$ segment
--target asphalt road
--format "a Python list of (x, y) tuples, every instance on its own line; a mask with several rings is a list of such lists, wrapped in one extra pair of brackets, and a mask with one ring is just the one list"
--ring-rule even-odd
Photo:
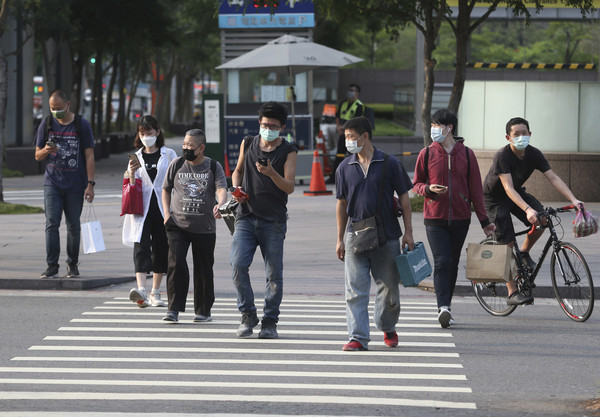
[(380, 333), (373, 328), (370, 351), (353, 353), (341, 351), (346, 335), (343, 297), (319, 295), (285, 295), (279, 327), (280, 339), (271, 341), (234, 337), (239, 319), (232, 296), (218, 296), (212, 324), (192, 324), (192, 312), (182, 314), (180, 324), (170, 325), (161, 321), (165, 308), (139, 309), (126, 298), (127, 283), (108, 290), (78, 292), (0, 291), (0, 302), (9, 319), (1, 321), (2, 347), (0, 351), (0, 416), (114, 416), (147, 414), (195, 415), (416, 416), (450, 415), (455, 416), (590, 416), (579, 406), (582, 401), (598, 396), (600, 375), (598, 356), (600, 321), (594, 317), (584, 324), (569, 321), (553, 300), (537, 300), (534, 306), (518, 308), (512, 315), (501, 319), (485, 313), (472, 297), (457, 297), (452, 307), (458, 325), (442, 330), (437, 323), (434, 296), (416, 289), (403, 289), (401, 319), (398, 326), (400, 345), (396, 350), (385, 347)]

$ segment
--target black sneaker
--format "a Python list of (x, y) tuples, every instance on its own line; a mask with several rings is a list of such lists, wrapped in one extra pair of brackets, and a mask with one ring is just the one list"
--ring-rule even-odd
[(530, 272), (534, 271), (537, 265), (533, 260), (529, 254), (528, 252), (521, 252), (521, 255), (523, 263), (530, 271)]
[(518, 305), (529, 304), (533, 303), (533, 298), (532, 296), (528, 296), (520, 292), (515, 292), (509, 296), (506, 301), (508, 305)]
[(260, 323), (256, 313), (243, 313), (242, 316), (241, 323), (237, 331), (237, 337), (247, 337), (253, 334), (253, 328)]
[(277, 339), (278, 335), (276, 328), (276, 323), (273, 319), (269, 318), (263, 318), (261, 326), (261, 330), (258, 336), (259, 339)]
[(49, 265), (45, 271), (41, 274), (40, 278), (43, 279), (50, 279), (57, 278), (59, 269), (59, 265)]
[(79, 277), (78, 264), (67, 264), (67, 273), (66, 277), (68, 278)]
[(178, 323), (178, 311), (175, 311), (169, 310), (165, 315), (162, 320), (167, 322), (174, 323)]

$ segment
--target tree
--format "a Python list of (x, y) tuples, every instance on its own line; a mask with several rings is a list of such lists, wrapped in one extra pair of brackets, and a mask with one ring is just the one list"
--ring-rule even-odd
[[(12, 55), (18, 54), (23, 44), (31, 38), (32, 32), (27, 32), (21, 44), (15, 46), (15, 50), (10, 51), (5, 51), (2, 42), (0, 42), (0, 202), (4, 202), (3, 193), (3, 173), (5, 137), (4, 132), (6, 120), (7, 97), (8, 83), (8, 63), (7, 58)], [(31, 8), (37, 3), (33, 0), (0, 0), (0, 39), (2, 39), (6, 32), (15, 28), (8, 25), (9, 16), (14, 17), (11, 23), (11, 26), (19, 18), (25, 27), (30, 29), (29, 20)]]
[[(436, 47), (435, 42), (443, 19), (449, 24), (456, 40), (456, 63), (452, 94), (447, 107), (457, 113), (462, 97), (466, 75), (467, 53), (471, 34), (496, 10), (501, 0), (492, 0), (485, 2), (474, 0), (458, 0), (458, 15), (453, 16), (447, 0), (350, 0), (342, 2), (338, 0), (323, 0), (319, 3), (322, 10), (336, 19), (342, 19), (357, 13), (361, 13), (380, 18), (393, 35), (396, 30), (409, 24), (414, 24), (424, 37), (424, 57), (425, 85), (421, 117), (423, 126), (429, 126), (434, 82), (434, 69), (437, 64), (432, 54)], [(523, 16), (528, 23), (532, 15), (523, 0), (503, 0), (507, 7), (512, 10), (514, 16)], [(584, 15), (593, 9), (593, 0), (564, 0), (564, 4), (571, 7), (579, 8)], [(479, 19), (470, 18), (475, 6), (487, 8)], [(542, 11), (544, 0), (534, 0), (535, 12)], [(424, 144), (428, 145), (431, 141), (428, 132), (424, 131)]]

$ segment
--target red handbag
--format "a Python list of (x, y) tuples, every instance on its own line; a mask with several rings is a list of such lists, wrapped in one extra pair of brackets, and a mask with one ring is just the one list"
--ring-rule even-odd
[(143, 215), (143, 198), (142, 183), (141, 179), (136, 179), (134, 184), (130, 184), (130, 180), (127, 178), (123, 178), (122, 201), (122, 209), (121, 216), (128, 214)]

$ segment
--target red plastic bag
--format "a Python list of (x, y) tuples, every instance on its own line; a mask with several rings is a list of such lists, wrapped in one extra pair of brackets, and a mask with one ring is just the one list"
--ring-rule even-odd
[(123, 178), (122, 203), (122, 209), (121, 216), (128, 214), (143, 215), (143, 198), (142, 183), (141, 179), (136, 179), (135, 184), (130, 184), (130, 180), (127, 178)]
[(573, 233), (576, 238), (589, 236), (598, 232), (598, 219), (591, 213), (580, 209), (573, 224)]

